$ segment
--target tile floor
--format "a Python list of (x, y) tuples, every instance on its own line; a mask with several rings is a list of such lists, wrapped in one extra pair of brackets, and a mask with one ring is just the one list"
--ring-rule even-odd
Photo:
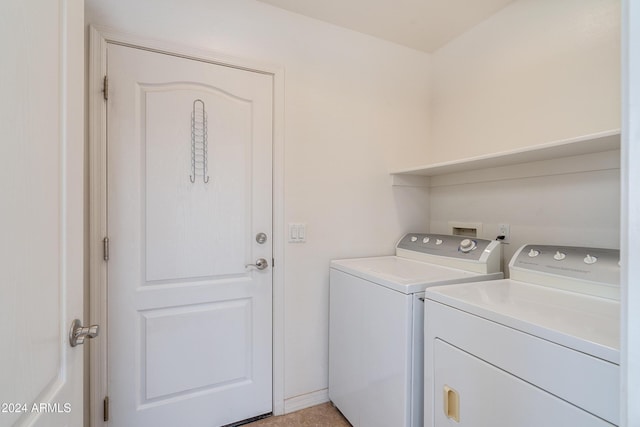
[(245, 427), (350, 427), (351, 425), (331, 403), (329, 402), (315, 406), (281, 416), (276, 416), (267, 418), (245, 425)]

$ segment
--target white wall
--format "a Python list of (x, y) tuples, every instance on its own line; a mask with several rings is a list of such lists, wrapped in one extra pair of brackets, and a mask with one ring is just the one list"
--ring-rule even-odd
[[(435, 52), (433, 58), (431, 119), (432, 127), (428, 161), (433, 163), (515, 149), (620, 128), (620, 2), (616, 0), (518, 0)], [(503, 246), (505, 265), (518, 247), (526, 243), (540, 243), (619, 248), (620, 180), (619, 152), (540, 162), (535, 165), (519, 165), (489, 174), (485, 171), (432, 179), (430, 202), (431, 232), (450, 232), (449, 221), (482, 222), (484, 238), (496, 238), (498, 223), (509, 223), (511, 227), (511, 243)], [(523, 170), (541, 171), (537, 176), (523, 177)], [(581, 168), (581, 163), (593, 166)]]
[(407, 230), (426, 230), (428, 223), (427, 195), (424, 189), (391, 186), (387, 171), (413, 161), (426, 162), (426, 143), (428, 137), (430, 57), (426, 54), (280, 10), (252, 0), (86, 0), (87, 22), (134, 34), (210, 50), (237, 57), (271, 63), (285, 68), (285, 222), (307, 222), (307, 244), (287, 244), (285, 251), (285, 397), (290, 398), (326, 388), (328, 373), (328, 261), (333, 258), (387, 254), (392, 253), (394, 242)]
[(432, 179), (430, 203), (431, 232), (451, 233), (448, 221), (473, 222), (482, 223), (482, 238), (495, 239), (498, 234), (498, 223), (510, 224), (510, 240), (503, 247), (503, 266), (508, 266), (509, 260), (520, 246), (531, 243), (614, 248), (620, 248), (620, 150), (523, 164), (487, 170), (453, 174)]
[(620, 127), (620, 0), (518, 0), (434, 53), (433, 62), (432, 127), (429, 162), (436, 162), (479, 155), (575, 137)]

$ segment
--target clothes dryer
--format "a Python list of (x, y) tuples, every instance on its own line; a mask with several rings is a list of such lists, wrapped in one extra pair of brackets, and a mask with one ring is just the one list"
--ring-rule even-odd
[(496, 281), (459, 284), (426, 289), (425, 295), (425, 427), (451, 426), (454, 419), (456, 426), (528, 427), (605, 426), (619, 425), (619, 366), (620, 327), (619, 250), (609, 249), (539, 245), (525, 245), (516, 252), (509, 265), (510, 278)]

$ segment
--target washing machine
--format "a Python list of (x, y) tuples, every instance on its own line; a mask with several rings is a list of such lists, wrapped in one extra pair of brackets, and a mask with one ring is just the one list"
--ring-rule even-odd
[(574, 426), (579, 427), (611, 426), (619, 424), (620, 271), (618, 250), (594, 248), (539, 245), (525, 245), (516, 252), (509, 263), (510, 278), (489, 282), (468, 283), (426, 289), (425, 297), (425, 426), (560, 427)]
[(417, 427), (423, 424), (423, 394), (424, 290), (430, 286), (503, 278), (500, 266), (501, 247), (499, 242), (458, 236), (410, 233), (406, 235), (397, 243), (395, 256), (335, 260), (330, 263), (329, 388), (329, 398), (354, 427)]

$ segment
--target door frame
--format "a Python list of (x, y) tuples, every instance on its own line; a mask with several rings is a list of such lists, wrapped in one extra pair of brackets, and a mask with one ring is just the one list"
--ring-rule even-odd
[(102, 91), (104, 78), (107, 70), (107, 47), (108, 43), (123, 45), (150, 51), (271, 75), (273, 79), (273, 171), (273, 224), (272, 234), (274, 265), (272, 269), (273, 279), (273, 293), (272, 297), (273, 319), (272, 336), (273, 350), (272, 383), (273, 389), (273, 414), (284, 414), (284, 210), (284, 67), (235, 57), (220, 53), (138, 36), (91, 26), (89, 31), (88, 76), (88, 123), (89, 231), (88, 267), (89, 271), (89, 316), (91, 324), (100, 324), (102, 339), (90, 341), (89, 378), (90, 425), (94, 427), (103, 426), (103, 398), (108, 395), (107, 349), (108, 344), (107, 301), (107, 265), (103, 258), (103, 239), (108, 236), (107, 223), (107, 110)]

